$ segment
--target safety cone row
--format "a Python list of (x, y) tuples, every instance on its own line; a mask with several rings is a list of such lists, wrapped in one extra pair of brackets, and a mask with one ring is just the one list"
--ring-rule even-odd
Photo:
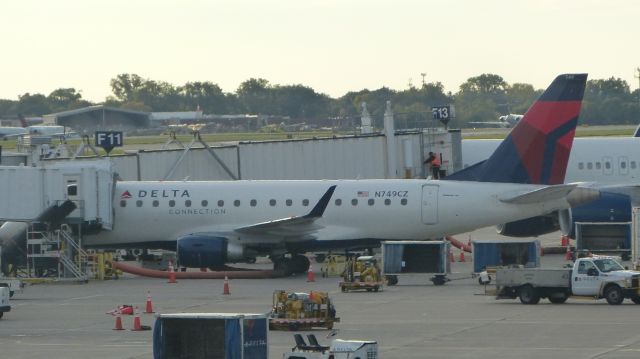
[(567, 245), (566, 248), (565, 260), (571, 260), (569, 261), (573, 260), (570, 248), (571, 247)]
[(174, 270), (173, 263), (172, 261), (169, 261), (169, 271), (168, 275), (169, 279), (168, 283), (177, 283), (176, 278), (176, 274)]
[(226, 275), (224, 279), (223, 295), (230, 295), (230, 289), (229, 285), (228, 278)]
[(307, 273), (307, 282), (315, 282), (315, 278), (314, 273), (312, 267), (312, 266), (310, 263)]
[(144, 313), (149, 314), (150, 314), (154, 313), (153, 308), (152, 300), (151, 298), (150, 291), (147, 291), (146, 308)]

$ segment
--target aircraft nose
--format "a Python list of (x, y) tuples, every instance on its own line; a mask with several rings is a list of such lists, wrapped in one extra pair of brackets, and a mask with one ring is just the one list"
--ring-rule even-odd
[(597, 199), (600, 197), (600, 193), (599, 189), (582, 187), (578, 186), (571, 191), (567, 197), (567, 200), (571, 206), (571, 207), (575, 207), (583, 204), (588, 203)]

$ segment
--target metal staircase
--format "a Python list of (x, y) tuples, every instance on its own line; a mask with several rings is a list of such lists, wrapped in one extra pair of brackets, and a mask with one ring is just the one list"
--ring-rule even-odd
[(47, 229), (43, 230), (44, 223), (30, 223), (27, 232), (27, 272), (29, 277), (55, 277), (59, 280), (87, 281), (89, 277), (88, 270), (88, 255), (82, 248), (74, 236), (70, 226), (66, 224), (61, 225), (59, 229), (51, 230)]

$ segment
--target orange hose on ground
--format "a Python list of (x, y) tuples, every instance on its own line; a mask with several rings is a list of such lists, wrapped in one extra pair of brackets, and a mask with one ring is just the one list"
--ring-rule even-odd
[[(274, 270), (233, 270), (231, 271), (190, 272), (175, 272), (176, 279), (223, 279), (226, 277), (230, 279), (254, 279), (273, 278), (283, 276)], [(114, 269), (118, 269), (128, 273), (141, 276), (157, 278), (169, 278), (169, 271), (154, 270), (140, 267), (119, 262), (114, 261), (110, 263)]]
[(472, 251), (471, 246), (460, 241), (450, 236), (446, 236), (445, 238), (454, 246), (466, 252), (471, 253)]

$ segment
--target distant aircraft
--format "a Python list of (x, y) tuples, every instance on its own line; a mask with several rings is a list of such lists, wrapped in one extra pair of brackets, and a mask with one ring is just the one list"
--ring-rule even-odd
[[(175, 249), (180, 266), (218, 268), (226, 263), (251, 261), (260, 255), (268, 255), (274, 263), (274, 269), (289, 272), (306, 272), (310, 262), (303, 254), (308, 251), (374, 248), (384, 240), (424, 240), (467, 231), (507, 221), (514, 221), (568, 208), (597, 198), (597, 191), (581, 188), (574, 184), (546, 185), (563, 182), (586, 81), (586, 74), (559, 75), (504, 142), (523, 151), (519, 156), (510, 148), (499, 148), (488, 161), (496, 164), (491, 173), (480, 174), (476, 181), (399, 180), (229, 181), (116, 181), (113, 200), (115, 224), (112, 229), (83, 235), (83, 245), (89, 247)], [(0, 227), (0, 239), (6, 242), (14, 221)]]
[(17, 115), (21, 123), (22, 127), (0, 127), (0, 139), (7, 140), (11, 138), (19, 137), (28, 135), (39, 136), (64, 136), (74, 134), (74, 132), (69, 131), (68, 132), (64, 126), (54, 125), (28, 125), (27, 120), (21, 115)]
[(499, 117), (498, 121), (471, 122), (468, 123), (471, 125), (476, 125), (486, 127), (510, 128), (514, 127), (523, 117), (523, 115), (513, 114), (504, 115)]

